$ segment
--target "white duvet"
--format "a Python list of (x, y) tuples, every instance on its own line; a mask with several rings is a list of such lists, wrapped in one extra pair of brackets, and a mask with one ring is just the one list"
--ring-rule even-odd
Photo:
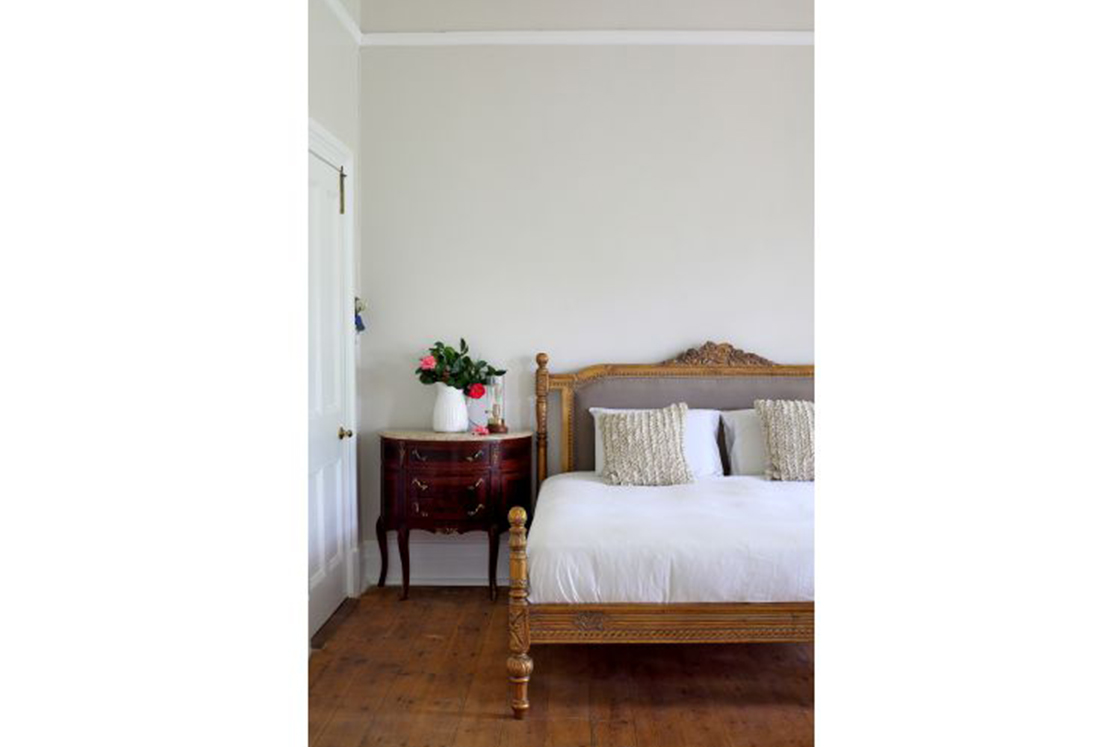
[(775, 482), (754, 476), (708, 478), (685, 485), (662, 487), (607, 486), (591, 472), (574, 472), (552, 476), (542, 484), (527, 545), (531, 603), (583, 603), (785, 602), (813, 600), (813, 482)]

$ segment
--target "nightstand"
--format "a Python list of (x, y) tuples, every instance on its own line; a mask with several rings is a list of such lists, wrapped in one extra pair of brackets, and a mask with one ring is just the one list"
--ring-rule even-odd
[(496, 569), (499, 536), (509, 528), (507, 514), (514, 505), (531, 510), (531, 431), (479, 436), (462, 433), (440, 433), (424, 431), (385, 431), (380, 434), (382, 464), (381, 514), (375, 525), (382, 562), (378, 586), (384, 586), (387, 567), (387, 530), (396, 530), (402, 571), (402, 599), (408, 599), (409, 581), (409, 532), (414, 529), (443, 534), (459, 534), (472, 531), (486, 531), (489, 538), (489, 587), (491, 600), (497, 598)]

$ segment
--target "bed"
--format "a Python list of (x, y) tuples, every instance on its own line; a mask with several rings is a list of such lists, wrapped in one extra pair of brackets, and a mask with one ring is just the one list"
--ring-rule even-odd
[[(527, 512), (519, 506), (510, 511), (509, 675), (513, 716), (524, 719), (529, 707), (528, 686), (533, 670), (530, 645), (576, 643), (681, 643), (811, 641), (813, 637), (813, 483), (775, 482), (753, 476), (705, 478), (686, 485), (654, 488), (606, 486), (595, 472), (593, 407), (656, 408), (683, 401), (693, 408), (728, 410), (748, 407), (754, 399), (813, 399), (813, 366), (780, 365), (726, 343), (708, 343), (660, 364), (603, 364), (561, 374), (549, 372), (547, 354), (537, 355), (536, 390), (538, 496), (530, 533)], [(559, 394), (559, 473), (549, 477), (549, 397)]]

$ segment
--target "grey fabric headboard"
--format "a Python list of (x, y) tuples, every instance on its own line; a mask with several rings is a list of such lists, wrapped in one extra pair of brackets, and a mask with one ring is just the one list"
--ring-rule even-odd
[[(661, 408), (677, 402), (682, 402), (695, 409), (735, 410), (751, 408), (755, 399), (783, 399), (814, 400), (814, 381), (812, 375), (800, 377), (780, 376), (709, 377), (607, 378), (586, 383), (574, 391), (574, 471), (594, 470), (594, 423), (589, 411), (591, 407), (631, 408)], [(725, 472), (728, 461), (724, 453)], [(721, 452), (723, 447), (721, 426)]]
[(548, 476), (547, 459), (549, 393), (560, 392), (560, 471), (594, 469), (594, 429), (589, 407), (656, 408), (682, 401), (692, 408), (728, 410), (751, 408), (755, 399), (814, 399), (814, 369), (812, 365), (780, 365), (752, 353), (742, 351), (729, 344), (708, 342), (665, 362), (656, 364), (603, 364), (588, 367), (572, 373), (555, 374), (548, 370), (548, 356), (543, 353), (537, 355), (536, 392), (538, 485)]

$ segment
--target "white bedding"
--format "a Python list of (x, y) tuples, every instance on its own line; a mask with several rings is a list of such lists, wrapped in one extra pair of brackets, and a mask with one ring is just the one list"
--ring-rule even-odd
[(757, 476), (714, 477), (683, 485), (660, 487), (607, 486), (592, 472), (573, 472), (552, 476), (542, 484), (527, 544), (531, 603), (645, 603), (813, 601), (813, 482), (773, 482)]

